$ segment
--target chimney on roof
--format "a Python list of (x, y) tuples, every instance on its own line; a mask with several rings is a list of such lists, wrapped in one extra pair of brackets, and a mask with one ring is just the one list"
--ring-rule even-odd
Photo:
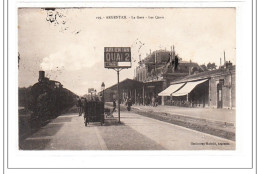
[(39, 77), (38, 81), (40, 82), (44, 80), (45, 76), (45, 71), (39, 71)]
[(226, 62), (225, 55), (225, 50), (224, 52), (224, 66)]

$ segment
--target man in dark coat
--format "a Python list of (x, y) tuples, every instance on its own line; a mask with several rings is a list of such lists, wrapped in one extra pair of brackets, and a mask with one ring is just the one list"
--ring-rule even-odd
[(79, 115), (80, 117), (82, 114), (82, 102), (80, 98), (78, 96), (77, 98), (77, 104)]
[(131, 97), (129, 97), (127, 101), (127, 110), (130, 111), (131, 110), (132, 102)]
[(113, 109), (111, 113), (112, 116), (116, 108), (116, 100), (114, 98), (113, 103)]
[(89, 117), (88, 108), (88, 102), (86, 98), (85, 97), (83, 105), (84, 107), (84, 122), (86, 127), (89, 122), (88, 115)]

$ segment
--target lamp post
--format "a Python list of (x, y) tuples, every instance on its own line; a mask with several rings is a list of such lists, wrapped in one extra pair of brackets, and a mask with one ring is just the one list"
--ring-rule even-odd
[(105, 85), (103, 81), (101, 85), (102, 95), (102, 99), (105, 105), (105, 100), (104, 95)]

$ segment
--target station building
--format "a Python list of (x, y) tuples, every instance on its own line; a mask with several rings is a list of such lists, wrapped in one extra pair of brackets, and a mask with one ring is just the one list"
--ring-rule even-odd
[(235, 66), (228, 62), (220, 68), (215, 70), (202, 72), (197, 74), (189, 75), (175, 80), (171, 82), (169, 87), (162, 91), (159, 95), (162, 96), (162, 104), (182, 106), (193, 107), (202, 107), (223, 108), (234, 109), (236, 106), (236, 73)]
[[(148, 55), (143, 60), (139, 62), (139, 66), (135, 69), (135, 80), (143, 83), (143, 93), (139, 95), (141, 95), (141, 100), (143, 100), (143, 105), (145, 102), (143, 99), (149, 100), (155, 96), (158, 97), (159, 104), (163, 103), (162, 102), (161, 96), (157, 96), (160, 92), (168, 87), (172, 81), (181, 77), (184, 77), (190, 74), (194, 74), (196, 73), (203, 72), (203, 70), (197, 63), (190, 61), (183, 61), (177, 54), (176, 56), (174, 51), (161, 50), (157, 50)], [(172, 62), (173, 58), (177, 58), (179, 62), (178, 64), (178, 68), (174, 69)]]
[[(135, 79), (125, 79), (119, 83), (121, 104), (130, 96), (134, 104), (138, 104), (147, 105), (151, 104), (151, 99), (155, 96), (157, 99), (159, 104), (164, 105), (172, 105), (184, 107), (201, 107), (224, 108), (232, 109), (236, 107), (236, 73), (235, 66), (228, 62), (218, 69), (214, 69), (206, 70), (204, 69), (196, 63), (191, 61), (183, 61), (181, 58), (169, 51), (163, 50), (155, 51), (139, 62), (139, 66), (135, 70)], [(117, 84), (105, 89), (105, 101), (110, 102), (117, 98)], [(174, 70), (174, 67), (171, 63), (171, 59), (172, 55), (177, 56), (179, 61), (178, 68)]]

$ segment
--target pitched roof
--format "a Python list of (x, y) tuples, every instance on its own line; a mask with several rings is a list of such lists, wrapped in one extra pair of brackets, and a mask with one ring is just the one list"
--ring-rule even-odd
[[(213, 77), (214, 76), (222, 75), (228, 73), (229, 73), (229, 69), (215, 69), (217, 70), (207, 71), (206, 71), (199, 73), (191, 75), (190, 75), (183, 77), (177, 79), (172, 82), (171, 83), (171, 84), (175, 84), (185, 82), (191, 81), (204, 79)], [(230, 71), (235, 71), (235, 66), (232, 66), (230, 69)]]
[[(142, 85), (143, 83), (139, 81), (130, 79), (128, 78), (125, 79), (120, 82), (119, 83), (119, 88), (130, 88), (136, 85)], [(112, 90), (116, 90), (117, 88), (117, 84), (115, 84), (105, 89), (106, 90), (110, 89)]]

